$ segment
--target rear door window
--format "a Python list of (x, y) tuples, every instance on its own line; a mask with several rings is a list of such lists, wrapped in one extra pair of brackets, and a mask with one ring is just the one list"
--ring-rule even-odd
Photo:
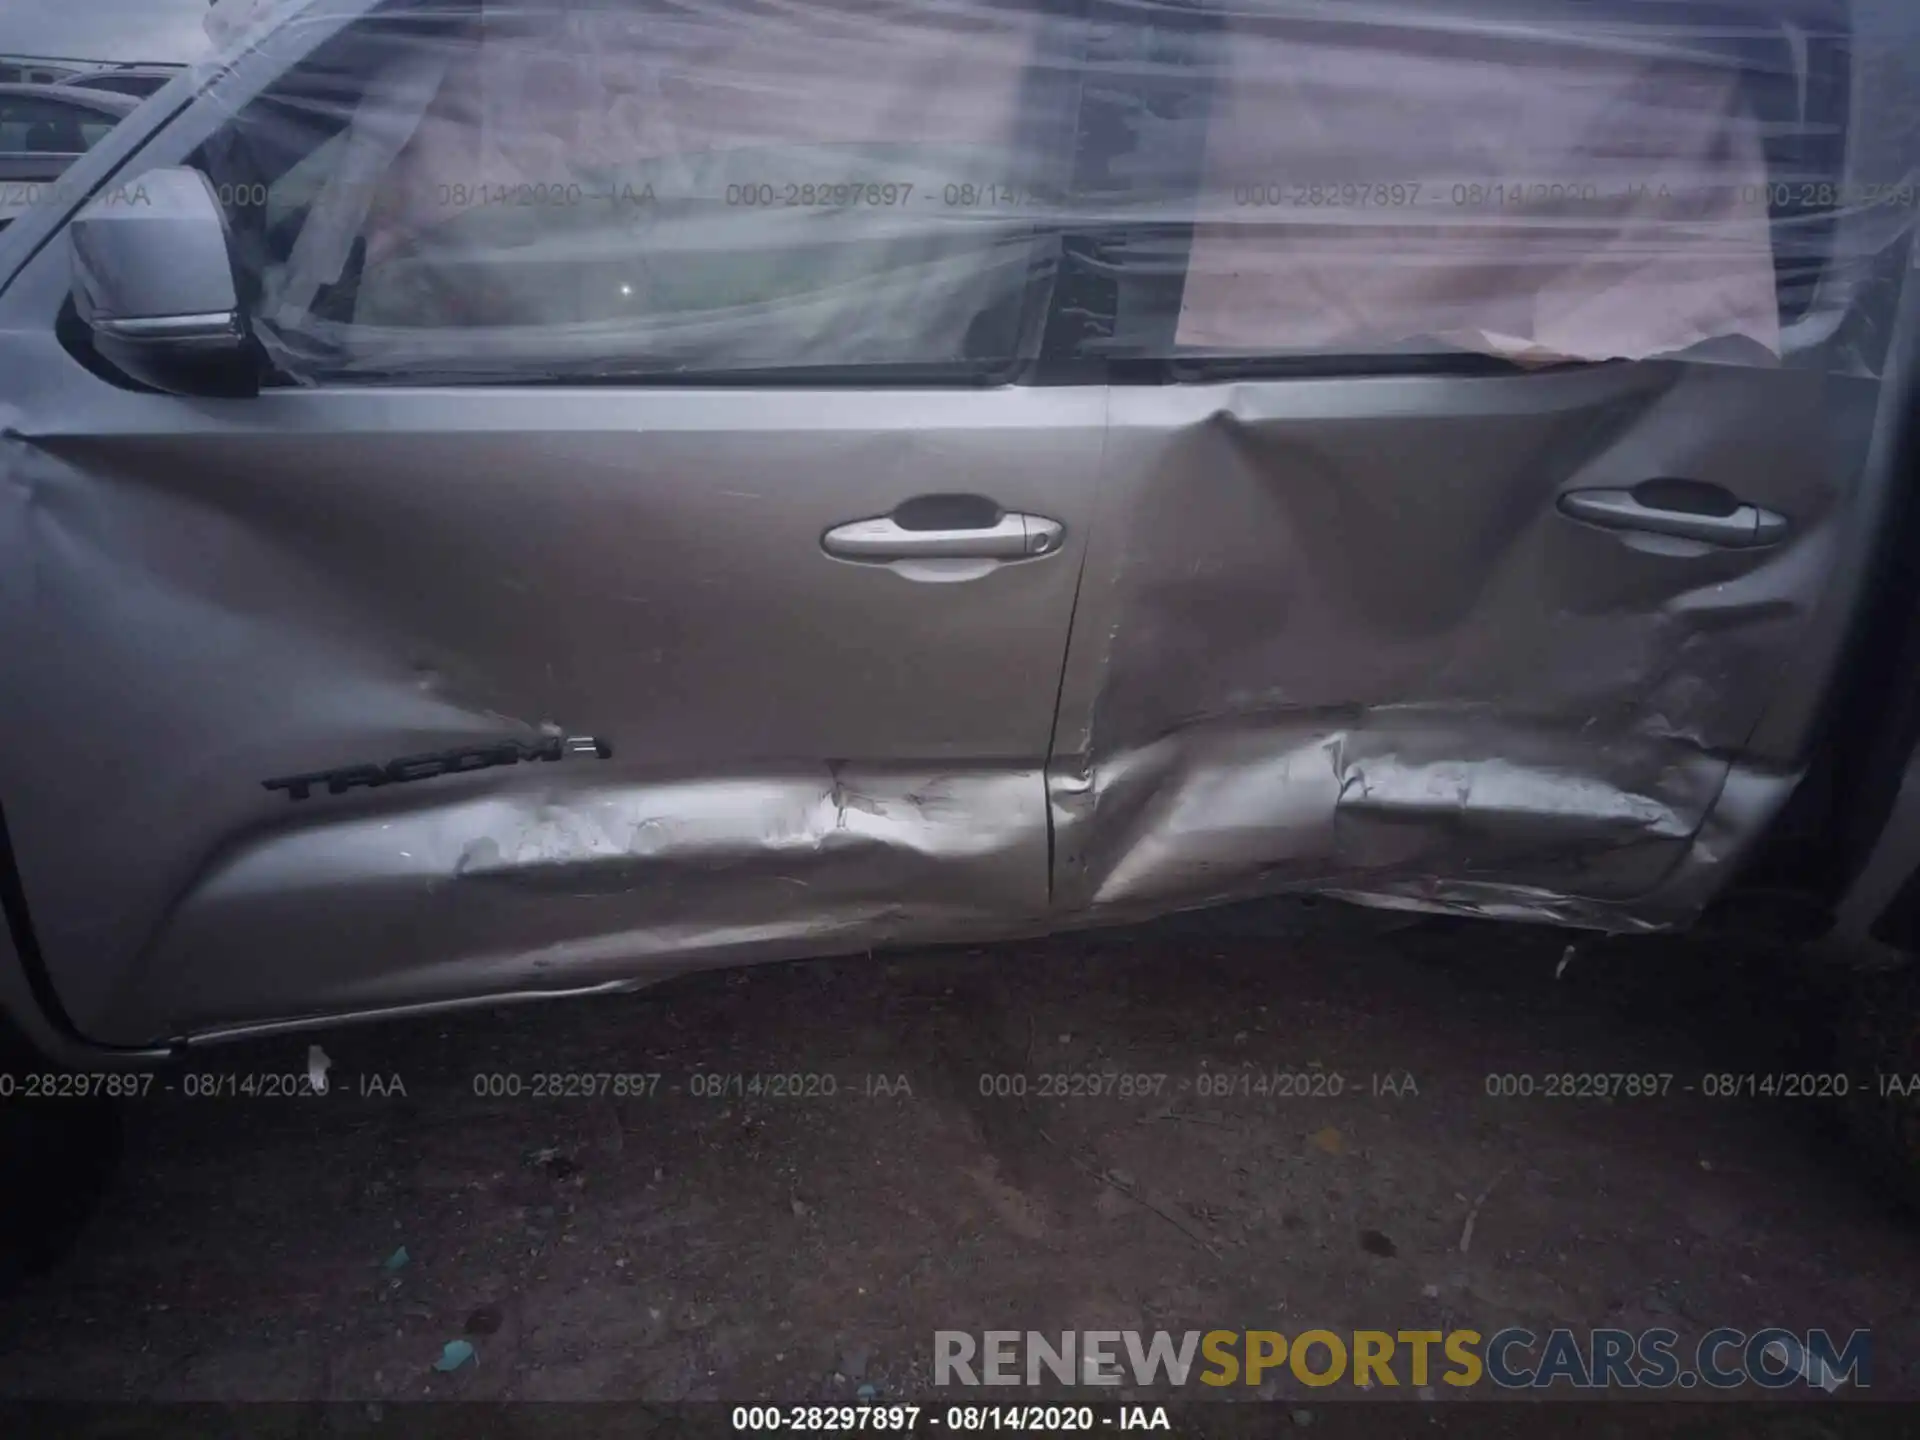
[(1247, 362), (1336, 367), (1367, 360), (1549, 364), (1685, 354), (1766, 366), (1786, 353), (1784, 329), (1812, 313), (1821, 282), (1871, 266), (1908, 237), (1916, 194), (1905, 165), (1843, 179), (1851, 54), (1847, 6), (1815, 0), (1743, 4), (1461, 0), (1362, 8), (1268, 0), (1222, 0), (1185, 9), (1115, 7), (1095, 33), (1108, 62), (1081, 115), (1073, 208), (1084, 221), (1064, 283), (1082, 309), (1060, 344), (1068, 352), (1177, 362), (1184, 373), (1215, 373)]

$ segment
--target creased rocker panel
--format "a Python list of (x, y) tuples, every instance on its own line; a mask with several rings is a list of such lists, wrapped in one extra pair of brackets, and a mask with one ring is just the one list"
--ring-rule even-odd
[[(52, 338), (7, 337), (30, 379), (7, 421), (8, 551), (35, 561), (12, 581), (9, 715), (35, 745), (7, 762), (5, 794), (49, 962), (83, 1032), (120, 1043), (293, 1016), (622, 983), (694, 965), (1030, 930), (1285, 888), (1619, 928), (1677, 923), (1696, 911), (1792, 786), (1808, 715), (1837, 652), (1883, 499), (1871, 460), (1891, 301), (1883, 276), (1906, 236), (1880, 209), (1840, 210), (1823, 245), (1836, 263), (1782, 338), (1784, 365), (1646, 362), (1529, 375), (1207, 379), (1231, 350), (1201, 348), (1190, 384), (964, 392), (857, 391), (752, 393), (443, 392), (434, 415), (396, 435), (378, 389), (326, 414), (327, 387), (224, 404), (235, 428), (195, 450), (173, 401), (72, 385)], [(914, 667), (909, 646), (943, 626), (931, 587), (831, 572), (792, 593), (756, 588), (779, 554), (732, 555), (728, 493), (773, 501), (791, 523), (882, 513), (912, 488), (965, 490), (982, 463), (1015, 472), (996, 497), (1067, 521), (1064, 553), (978, 586), (967, 665)], [(1787, 540), (1764, 550), (1708, 552), (1571, 524), (1554, 510), (1563, 489), (1616, 489), (1668, 474), (1709, 481), (1793, 521)], [(608, 763), (502, 767), (293, 806), (256, 788), (265, 777), (537, 734), (547, 719), (607, 737)], [(1914, 158), (1861, 119), (1916, 91), (1910, 73), (1856, 66), (1847, 181), (1887, 186)], [(825, 648), (818, 637), (875, 602), (895, 607), (888, 663)], [(69, 717), (121, 705), (140, 694), (150, 729), (116, 755)], [(649, 563), (693, 586), (691, 604), (645, 592), (633, 615), (603, 609)], [(966, 738), (940, 718), (1003, 714), (989, 753), (941, 764)], [(529, 597), (505, 581), (561, 542), (572, 573)], [(453, 509), (392, 485), (393, 472), (471, 483)], [(171, 773), (164, 757), (204, 731), (214, 694), (227, 739)], [(24, 632), (39, 605), (74, 622), (57, 651)], [(76, 804), (97, 823), (82, 845), (49, 842)], [(1280, 266), (1259, 296), (1272, 314), (1298, 313)], [(787, 753), (863, 756), (826, 766), (734, 761)], [(1858, 6), (1855, 31), (1899, 33), (1889, 10)], [(828, 716), (817, 712), (821, 664), (844, 679)], [(1207, 137), (1182, 118), (1165, 137), (1168, 155)], [(1111, 339), (1124, 360), (1130, 320), (1123, 286)], [(777, 464), (793, 484), (783, 500), (754, 481)], [(986, 639), (1037, 631), (1054, 641), (995, 650)], [(610, 679), (610, 653), (652, 656)], [(112, 141), (76, 178), (120, 163)], [(437, 595), (415, 575), (463, 577)]]

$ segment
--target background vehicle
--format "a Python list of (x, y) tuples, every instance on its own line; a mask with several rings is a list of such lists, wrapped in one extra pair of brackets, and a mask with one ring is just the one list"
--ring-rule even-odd
[[(73, 170), (91, 205), (37, 213), (0, 245), (0, 376), (19, 399), (9, 478), (48, 505), (0, 518), (0, 609), (0, 796), (11, 850), (4, 997), (42, 1046), (131, 1064), (230, 1036), (474, 1001), (624, 988), (695, 966), (1048, 930), (1281, 891), (1613, 930), (1679, 926), (1756, 886), (1819, 930), (1857, 878), (1806, 861), (1872, 850), (1879, 801), (1920, 731), (1862, 701), (1917, 608), (1896, 559), (1911, 532), (1914, 157), (1902, 138), (1912, 79), (1866, 58), (1916, 43), (1905, 0), (1771, 0), (1733, 30), (1701, 5), (1695, 45), (1576, 29), (1592, 7), (1488, 30), (1488, 0), (1439, 12), (1512, 85), (1474, 83), (1370, 13), (1331, 41), (1294, 14), (1154, 13), (1100, 4), (1088, 23), (984, 5), (962, 25), (938, 11), (852, 38), (825, 7), (756, 28), (569, 29), (537, 2), (494, 32), (474, 6), (325, 4), (281, 18), (176, 113), (145, 116)], [(1455, 129), (1377, 103), (1385, 92), (1461, 107)], [(1912, 873), (1920, 846), (1902, 827), (1874, 874)]]
[(0, 55), (0, 83), (56, 83), (89, 67), (87, 62), (38, 56)]
[(153, 94), (184, 69), (184, 65), (124, 63), (76, 74), (58, 83), (64, 88), (112, 93), (138, 98)]
[(51, 183), (81, 154), (106, 135), (136, 103), (121, 96), (90, 93), (73, 94), (53, 85), (0, 84), (0, 229), (4, 227), (30, 205), (52, 197)]

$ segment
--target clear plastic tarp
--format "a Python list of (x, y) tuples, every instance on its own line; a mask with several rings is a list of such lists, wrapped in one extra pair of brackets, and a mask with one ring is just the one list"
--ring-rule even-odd
[[(1172, 361), (1477, 355), (1528, 364), (1682, 355), (1743, 364), (1813, 363), (1876, 373), (1875, 305), (1905, 259), (1916, 198), (1913, 59), (1865, 53), (1846, 0), (1316, 0), (1000, 4), (989, 1), (468, 0), (398, 6), (361, 21), (235, 118), (206, 156), (258, 278), (260, 330), (272, 356), (294, 380), (378, 374), (484, 377), (705, 373), (876, 365), (1002, 367), (1046, 353)], [(255, 0), (222, 0), (208, 28), (226, 34)]]

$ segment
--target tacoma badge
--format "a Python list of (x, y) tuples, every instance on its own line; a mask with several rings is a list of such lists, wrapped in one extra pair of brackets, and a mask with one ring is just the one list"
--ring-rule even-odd
[(585, 736), (563, 737), (553, 736), (531, 741), (507, 740), (396, 759), (384, 765), (364, 765), (265, 780), (264, 789), (286, 791), (293, 802), (308, 799), (314, 787), (324, 784), (330, 794), (341, 794), (357, 786), (375, 787), (526, 762), (561, 760), (564, 756), (591, 754), (603, 759), (611, 757), (611, 746), (600, 738)]

